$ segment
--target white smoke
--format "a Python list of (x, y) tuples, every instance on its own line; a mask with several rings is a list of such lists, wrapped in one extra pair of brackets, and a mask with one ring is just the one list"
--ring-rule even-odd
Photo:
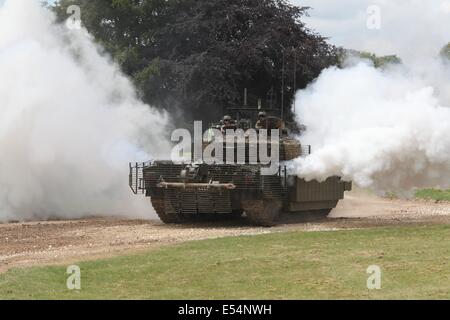
[(8, 0), (0, 9), (0, 222), (11, 220), (44, 219), (51, 217), (72, 218), (98, 214), (138, 217), (149, 217), (150, 209), (149, 202), (132, 197), (128, 185), (128, 161), (143, 160), (169, 151), (164, 139), (167, 117), (139, 101), (130, 82), (109, 59), (105, 58), (85, 30), (70, 30), (64, 26), (55, 24), (55, 18), (51, 12), (41, 7), (38, 0)]
[(450, 186), (450, 107), (450, 68), (446, 63), (437, 59), (423, 60), (421, 65), (412, 67), (400, 66), (383, 69), (376, 69), (367, 62), (362, 62), (344, 69), (331, 68), (324, 71), (317, 80), (306, 89), (297, 93), (295, 105), (299, 122), (304, 123), (308, 129), (302, 141), (312, 145), (313, 153), (309, 158), (296, 160), (296, 168), (298, 175), (310, 179), (322, 180), (329, 176), (338, 175), (347, 180), (351, 180), (361, 187), (370, 187), (379, 192), (393, 191), (405, 194), (417, 188), (430, 187), (439, 187), (446, 188)]

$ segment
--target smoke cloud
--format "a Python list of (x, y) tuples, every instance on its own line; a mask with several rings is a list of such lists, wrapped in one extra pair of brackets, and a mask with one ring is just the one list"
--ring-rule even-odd
[(392, 191), (405, 195), (416, 188), (431, 187), (449, 188), (450, 184), (450, 84), (450, 68), (446, 62), (437, 59), (423, 60), (420, 66), (394, 66), (384, 69), (375, 69), (369, 62), (359, 62), (344, 69), (330, 68), (324, 71), (319, 78), (306, 89), (297, 93), (295, 104), (299, 121), (309, 127), (301, 142), (312, 145), (313, 153), (309, 158), (296, 160), (295, 165), (298, 175), (310, 179), (322, 180), (329, 176), (338, 175), (347, 180), (351, 180), (361, 187), (369, 187), (379, 192)]
[(128, 184), (128, 161), (142, 161), (169, 153), (168, 145), (164, 138), (166, 134), (167, 116), (140, 102), (131, 83), (93, 42), (86, 30), (70, 30), (62, 25), (56, 25), (54, 15), (34, 0), (8, 0), (0, 9), (0, 221), (56, 218), (76, 218), (88, 215), (116, 215), (134, 217), (149, 217), (150, 207), (148, 201), (132, 197)]

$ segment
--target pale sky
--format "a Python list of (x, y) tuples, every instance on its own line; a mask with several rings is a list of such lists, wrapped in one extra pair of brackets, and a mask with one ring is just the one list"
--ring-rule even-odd
[[(302, 6), (309, 6), (313, 8), (310, 12), (310, 17), (306, 20), (308, 26), (324, 36), (330, 37), (330, 41), (334, 44), (348, 48), (371, 51), (380, 54), (397, 54), (406, 60), (419, 58), (436, 54), (440, 48), (450, 41), (450, 0), (314, 0), (289, 0), (294, 4)], [(367, 21), (370, 16), (367, 11), (371, 5), (379, 6), (381, 29), (367, 29)]]

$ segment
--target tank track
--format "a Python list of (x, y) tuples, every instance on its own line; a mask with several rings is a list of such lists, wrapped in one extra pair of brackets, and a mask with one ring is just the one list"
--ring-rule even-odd
[(301, 221), (306, 222), (314, 222), (321, 221), (327, 218), (333, 209), (321, 209), (319, 210), (315, 210), (293, 213), (291, 215), (297, 216)]
[(233, 210), (231, 216), (230, 214), (231, 218), (236, 219), (241, 218), (244, 213), (244, 210), (243, 209), (239, 209), (237, 210)]
[(333, 209), (329, 208), (331, 209), (324, 209), (313, 211), (313, 215), (314, 214), (319, 218), (323, 218), (323, 219), (327, 218)]
[(155, 211), (162, 222), (166, 224), (179, 224), (188, 222), (201, 221), (212, 221), (230, 219), (238, 219), (243, 215), (244, 211), (242, 210), (235, 210), (230, 214), (221, 214), (201, 215), (196, 218), (190, 216), (182, 215), (175, 213), (167, 213), (166, 211), (165, 200), (160, 198), (151, 198), (151, 203)]
[(173, 224), (187, 222), (190, 220), (189, 217), (182, 216), (176, 213), (168, 213), (165, 208), (165, 200), (162, 198), (151, 198), (151, 202), (154, 209), (161, 221), (167, 224)]
[(252, 224), (265, 227), (271, 227), (275, 225), (281, 214), (282, 204), (281, 200), (248, 200), (244, 206), (244, 209), (248, 218)]

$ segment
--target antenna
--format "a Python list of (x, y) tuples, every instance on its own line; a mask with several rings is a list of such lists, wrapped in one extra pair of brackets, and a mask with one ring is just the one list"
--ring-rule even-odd
[(245, 88), (244, 91), (244, 106), (247, 106), (248, 101), (247, 98), (248, 100), (247, 95), (247, 88)]
[(297, 79), (296, 75), (297, 69), (297, 54), (294, 48), (294, 85), (293, 89), (294, 99), (294, 113), (296, 113), (296, 109), (295, 96), (297, 88)]
[(281, 119), (284, 120), (284, 89), (285, 83), (284, 79), (285, 69), (285, 52), (283, 47), (282, 62), (282, 80), (281, 97)]

